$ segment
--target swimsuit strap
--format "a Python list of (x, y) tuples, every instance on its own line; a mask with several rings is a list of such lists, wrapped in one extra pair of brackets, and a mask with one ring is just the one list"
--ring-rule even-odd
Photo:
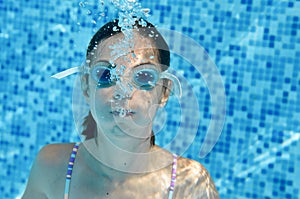
[(176, 178), (177, 162), (177, 155), (175, 154), (173, 154), (173, 158), (172, 171), (171, 183), (169, 189), (169, 195), (168, 199), (172, 199), (175, 185)]
[(74, 146), (71, 154), (70, 157), (68, 165), (68, 169), (67, 171), (65, 184), (64, 199), (68, 199), (69, 195), (70, 184), (71, 180), (73, 167), (75, 160), (78, 149), (80, 143), (78, 141)]

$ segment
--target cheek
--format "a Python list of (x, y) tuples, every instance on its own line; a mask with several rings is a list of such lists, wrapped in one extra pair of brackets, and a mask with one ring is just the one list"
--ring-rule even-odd
[(132, 100), (131, 100), (133, 105), (136, 105), (134, 104), (144, 107), (150, 107), (155, 104), (158, 104), (160, 97), (160, 95), (158, 95), (158, 91), (155, 89), (154, 89), (150, 91), (136, 91), (138, 92), (134, 95), (133, 96)]
[(111, 112), (110, 114), (111, 108), (111, 103), (110, 101), (112, 97), (110, 89), (106, 88), (107, 89), (98, 89), (94, 88), (96, 89), (90, 93), (92, 94), (90, 97), (90, 108), (93, 114), (99, 118), (103, 118), (103, 117), (107, 118), (111, 116)]
[(131, 108), (135, 109), (141, 114), (140, 117), (144, 117), (149, 118), (149, 117), (153, 118), (154, 114), (155, 116), (156, 111), (160, 104), (159, 103), (160, 99), (159, 90), (161, 93), (161, 90), (157, 89), (155, 89), (151, 91), (139, 91), (139, 94), (134, 95), (134, 98), (131, 100), (130, 105)]

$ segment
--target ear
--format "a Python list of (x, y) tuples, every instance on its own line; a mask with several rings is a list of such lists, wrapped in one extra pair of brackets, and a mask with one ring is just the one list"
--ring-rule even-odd
[(164, 107), (166, 104), (170, 95), (172, 87), (172, 81), (167, 79), (165, 80), (164, 81), (162, 93), (162, 95), (160, 103), (160, 107)]
[(81, 87), (82, 91), (87, 103), (89, 104), (89, 93), (90, 95), (89, 88), (89, 75), (87, 74), (83, 75), (81, 77)]

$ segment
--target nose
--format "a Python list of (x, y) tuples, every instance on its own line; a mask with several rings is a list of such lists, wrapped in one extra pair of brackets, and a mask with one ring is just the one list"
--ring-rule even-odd
[(117, 81), (115, 88), (114, 94), (113, 95), (113, 99), (116, 100), (123, 100), (127, 99), (127, 100), (132, 98), (133, 92), (134, 94), (135, 89), (131, 83), (127, 81)]

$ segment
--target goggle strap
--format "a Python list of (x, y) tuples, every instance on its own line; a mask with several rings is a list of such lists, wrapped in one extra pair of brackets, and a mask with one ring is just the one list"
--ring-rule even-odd
[(67, 76), (71, 75), (75, 73), (80, 72), (80, 68), (78, 65), (77, 67), (73, 67), (58, 73), (51, 76), (52, 78), (61, 79)]

